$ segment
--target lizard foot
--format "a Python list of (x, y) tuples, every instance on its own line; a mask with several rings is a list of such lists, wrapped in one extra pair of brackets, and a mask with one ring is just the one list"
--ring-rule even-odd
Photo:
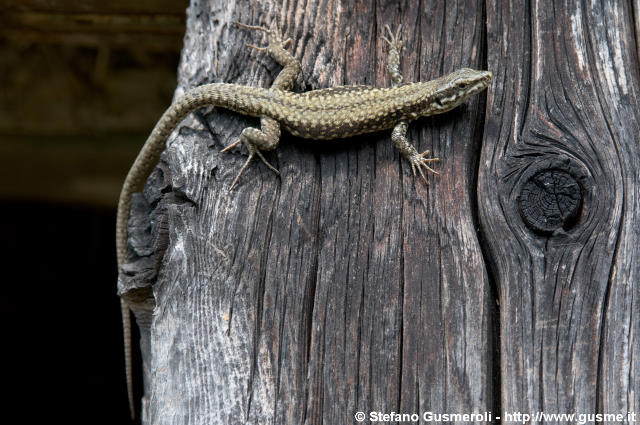
[(265, 27), (248, 25), (235, 21), (233, 23), (237, 26), (244, 29), (251, 30), (261, 31), (267, 34), (269, 39), (268, 46), (261, 47), (250, 44), (246, 44), (247, 47), (257, 50), (261, 52), (267, 52), (271, 51), (276, 48), (280, 48), (284, 49), (292, 42), (291, 37), (283, 41), (281, 36), (275, 31), (269, 29)]
[(399, 25), (397, 29), (395, 36), (387, 23), (384, 28), (388, 34), (389, 39), (383, 35), (382, 38), (384, 41), (388, 43), (391, 48), (397, 50), (398, 53), (400, 53), (403, 47), (402, 45), (401, 34), (402, 25)]
[(415, 153), (408, 157), (414, 177), (416, 176), (416, 169), (417, 169), (424, 182), (429, 185), (427, 178), (423, 172), (423, 168), (428, 171), (433, 173), (439, 176), (439, 173), (430, 167), (427, 163), (439, 161), (439, 158), (427, 158), (424, 156), (429, 154), (429, 149), (421, 154)]
[[(259, 149), (252, 144), (247, 142), (247, 144), (249, 151), (249, 156), (241, 168), (239, 172), (233, 181), (229, 189), (230, 192), (235, 186), (244, 172), (248, 167), (252, 159), (257, 155), (271, 171), (273, 171), (276, 175), (280, 175), (279, 171), (266, 160)], [(242, 141), (239, 139), (230, 145), (224, 148), (221, 152), (225, 152), (229, 150), (238, 145)]]
[(388, 25), (385, 25), (385, 29), (388, 34), (389, 39), (383, 35), (382, 38), (390, 47), (387, 58), (387, 68), (390, 73), (392, 82), (392, 86), (396, 86), (402, 83), (403, 79), (400, 69), (400, 57), (403, 47), (401, 37), (401, 32), (402, 26), (400, 25), (397, 30), (395, 36)]
[(440, 174), (437, 172), (428, 165), (431, 162), (439, 161), (439, 158), (429, 158), (425, 156), (431, 151), (427, 150), (420, 154), (410, 142), (406, 135), (408, 127), (407, 121), (400, 121), (394, 128), (391, 135), (391, 140), (398, 151), (409, 161), (414, 177), (416, 176), (416, 168), (425, 183), (429, 184), (423, 170), (424, 169), (437, 175)]

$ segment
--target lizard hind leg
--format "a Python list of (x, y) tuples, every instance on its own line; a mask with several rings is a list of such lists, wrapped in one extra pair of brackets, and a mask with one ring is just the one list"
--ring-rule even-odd
[[(283, 68), (272, 83), (271, 89), (290, 91), (293, 87), (301, 71), (301, 66), (298, 60), (287, 51), (286, 47), (291, 43), (291, 39), (282, 40), (281, 36), (275, 31), (265, 27), (248, 25), (235, 21), (235, 25), (244, 29), (264, 32), (268, 37), (268, 43), (266, 47), (260, 47), (248, 44), (246, 45), (261, 52), (265, 52)], [(277, 120), (267, 116), (261, 116), (261, 129), (248, 127), (244, 129), (239, 139), (225, 148), (220, 152), (225, 152), (244, 142), (249, 152), (249, 156), (232, 183), (229, 190), (232, 190), (254, 157), (258, 156), (270, 170), (279, 175), (279, 171), (264, 158), (261, 151), (275, 149), (279, 142), (280, 126)]]
[(261, 117), (261, 129), (250, 127), (245, 128), (242, 132), (238, 140), (223, 149), (221, 152), (225, 152), (243, 142), (247, 147), (249, 152), (249, 156), (230, 186), (229, 191), (233, 189), (246, 169), (247, 169), (252, 159), (257, 155), (271, 171), (278, 175), (281, 173), (265, 159), (261, 151), (264, 150), (274, 150), (277, 146), (279, 142), (280, 133), (280, 127), (278, 122), (269, 117)]

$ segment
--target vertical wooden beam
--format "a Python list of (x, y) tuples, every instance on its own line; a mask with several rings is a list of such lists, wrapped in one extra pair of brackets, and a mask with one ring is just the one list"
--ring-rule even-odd
[[(120, 283), (125, 294), (141, 287), (152, 288), (156, 304), (152, 318), (147, 311), (137, 312), (148, 324), (148, 388), (143, 410), (146, 423), (277, 423), (290, 424), (353, 423), (356, 412), (467, 413), (493, 410), (493, 343), (491, 318), (494, 306), (476, 233), (473, 190), (478, 143), (481, 138), (483, 96), (477, 96), (465, 107), (440, 117), (420, 121), (411, 126), (410, 136), (422, 150), (430, 149), (442, 158), (441, 175), (425, 187), (393, 148), (388, 132), (325, 143), (305, 141), (285, 135), (278, 150), (267, 156), (282, 172), (279, 178), (256, 161), (233, 192), (226, 190), (246, 157), (237, 153), (220, 155), (218, 151), (256, 121), (220, 110), (191, 115), (171, 142), (142, 196), (136, 198), (129, 241), (141, 257), (126, 266), (130, 274)], [(280, 68), (266, 55), (244, 48), (244, 43), (265, 44), (261, 33), (244, 31), (229, 24), (234, 20), (277, 28), (293, 40), (291, 52), (302, 61), (303, 76), (297, 89), (314, 89), (347, 84), (387, 85), (386, 47), (381, 38), (384, 24), (402, 25), (406, 48), (402, 63), (406, 81), (431, 79), (461, 67), (482, 68), (484, 55), (483, 8), (479, 1), (453, 6), (438, 2), (406, 2), (372, 6), (371, 2), (194, 2), (190, 8), (178, 92), (213, 80), (267, 87)]]
[(494, 86), (489, 92), (487, 116), (478, 187), (481, 224), (500, 297), (502, 408), (505, 412), (536, 413), (606, 413), (623, 414), (640, 408), (638, 341), (640, 337), (639, 225), (640, 203), (640, 141), (638, 63), (632, 16), (632, 2), (610, 1), (595, 4), (577, 1), (557, 2), (541, 0), (524, 3), (489, 1), (487, 5), (489, 67), (494, 73)]

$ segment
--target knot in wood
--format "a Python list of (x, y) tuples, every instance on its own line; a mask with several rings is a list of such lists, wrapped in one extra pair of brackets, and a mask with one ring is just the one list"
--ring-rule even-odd
[(560, 228), (567, 230), (574, 225), (582, 204), (582, 190), (577, 180), (570, 174), (565, 171), (554, 169), (547, 169), (538, 172), (531, 177), (522, 185), (518, 199), (519, 211), (527, 227), (536, 233), (549, 234)]

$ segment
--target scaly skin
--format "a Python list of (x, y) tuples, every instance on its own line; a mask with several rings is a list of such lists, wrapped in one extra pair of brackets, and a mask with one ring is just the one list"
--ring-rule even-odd
[[(367, 86), (347, 86), (315, 90), (304, 93), (290, 92), (301, 69), (299, 62), (284, 49), (291, 39), (283, 41), (276, 32), (263, 28), (236, 23), (239, 27), (266, 32), (269, 38), (268, 47), (247, 46), (267, 53), (283, 67), (271, 88), (267, 89), (231, 84), (217, 83), (198, 86), (188, 91), (166, 110), (156, 125), (139, 153), (124, 182), (118, 205), (116, 239), (119, 273), (126, 259), (127, 226), (132, 193), (140, 191), (147, 177), (155, 166), (170, 134), (188, 114), (204, 106), (213, 106), (228, 109), (242, 114), (261, 118), (261, 129), (245, 128), (238, 140), (222, 151), (226, 151), (243, 142), (249, 150), (249, 157), (230, 186), (230, 190), (234, 187), (254, 156), (258, 155), (269, 168), (278, 173), (262, 156), (261, 151), (275, 149), (278, 144), (281, 126), (296, 137), (323, 140), (348, 137), (392, 128), (392, 141), (401, 154), (409, 160), (414, 176), (417, 170), (426, 183), (425, 170), (436, 173), (427, 164), (438, 159), (424, 157), (429, 151), (419, 154), (406, 136), (408, 123), (419, 118), (449, 111), (486, 88), (492, 79), (491, 72), (464, 68), (432, 81), (403, 84), (399, 66), (401, 48), (400, 27), (395, 35), (385, 26), (389, 38), (382, 37), (390, 46), (388, 66), (394, 86), (387, 88), (378, 88)], [(133, 414), (129, 307), (122, 299), (123, 323), (125, 330), (125, 355), (130, 408)]]

